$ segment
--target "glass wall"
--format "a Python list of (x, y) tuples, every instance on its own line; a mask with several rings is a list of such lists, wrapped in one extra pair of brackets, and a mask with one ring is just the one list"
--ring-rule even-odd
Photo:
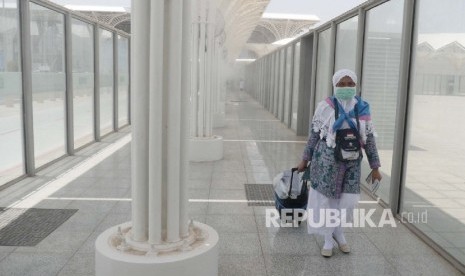
[(129, 39), (118, 35), (118, 127), (128, 124), (129, 106)]
[[(378, 190), (378, 194), (385, 202), (389, 202), (390, 179), (394, 140), (395, 121), (397, 109), (398, 86), (400, 62), (401, 35), (403, 22), (403, 1), (399, 0), (392, 0), (374, 8), (368, 11), (366, 15), (365, 39), (363, 63), (362, 97), (370, 103), (372, 119), (377, 135), (376, 139), (382, 167), (381, 168), (383, 175), (383, 183)], [(362, 171), (362, 175), (367, 175), (369, 172), (369, 166), (365, 162)]]
[(330, 43), (331, 31), (332, 30), (328, 29), (318, 34), (317, 65), (316, 81), (315, 100), (316, 105), (327, 97), (332, 94), (332, 88), (330, 85), (330, 80), (332, 76), (330, 74), (330, 66), (329, 62), (330, 58)]
[(23, 143), (22, 118), (22, 91), (20, 45), (19, 22), (19, 12), (16, 0), (9, 0), (0, 2), (0, 94), (0, 185), (5, 183), (25, 173), (23, 158), (24, 154)]
[[(71, 14), (72, 18), (70, 22), (71, 68), (73, 91), (73, 112), (72, 131), (67, 132), (66, 87), (66, 53), (65, 14), (68, 10), (57, 7), (50, 10), (47, 5), (34, 1), (27, 3), (28, 13), (24, 13), (24, 18), (30, 29), (30, 38), (25, 41), (21, 40), (19, 5), (17, 0), (1, 0), (0, 5), (0, 187), (26, 174), (27, 160), (34, 160), (30, 170), (40, 168), (67, 154), (67, 136), (72, 135), (75, 150), (94, 140), (94, 97), (95, 75), (94, 46), (94, 23), (87, 23), (78, 19), (79, 15)], [(117, 33), (101, 29), (99, 33), (100, 51), (100, 72), (101, 86), (100, 111), (101, 131), (102, 135), (113, 131), (114, 102), (113, 75), (114, 70), (113, 53), (113, 37)], [(118, 108), (120, 125), (128, 124), (129, 110), (129, 38), (118, 35), (119, 55), (119, 74), (118, 79), (119, 97)], [(23, 80), (23, 73), (31, 77), (31, 91), (23, 91), (23, 81), (29, 81), (29, 77)], [(26, 68), (22, 68), (23, 50), (30, 51), (26, 56), (25, 64), (31, 64)], [(32, 122), (24, 122), (24, 114), (32, 117)], [(25, 146), (31, 142), (31, 152), (26, 152)], [(23, 98), (31, 99), (24, 108)], [(25, 132), (25, 126), (33, 128), (29, 132)]]
[(446, 0), (442, 1), (422, 0), (418, 2), (417, 23), (415, 33), (414, 62), (412, 68), (413, 82), (410, 88), (410, 102), (408, 131), (409, 142), (405, 185), (402, 194), (402, 212), (421, 213), (427, 212), (427, 223), (417, 224), (426, 234), (460, 261), (465, 264), (465, 183), (463, 173), (463, 164), (465, 164), (465, 146), (464, 142), (465, 132), (462, 123), (465, 113), (465, 58), (465, 18), (463, 14), (465, 4), (464, 0)]
[(291, 118), (291, 128), (295, 131), (297, 131), (298, 103), (299, 103), (298, 99), (299, 93), (300, 70), (300, 42), (299, 42), (295, 44), (294, 55), (294, 61), (293, 68), (294, 66), (293, 75), (293, 80), (292, 97)]
[(93, 26), (73, 18), (72, 23), (72, 27), (73, 77), (73, 109), (74, 113), (73, 117), (74, 121), (74, 147), (78, 148), (94, 140), (94, 91), (94, 36)]
[(113, 131), (113, 109), (114, 99), (113, 82), (114, 78), (113, 65), (113, 33), (106, 30), (99, 29), (100, 51), (99, 50), (100, 62), (100, 134), (102, 136), (109, 133)]
[(283, 117), (285, 125), (290, 126), (289, 117), (290, 119), (290, 108), (292, 88), (292, 80), (293, 58), (293, 46), (288, 46), (285, 51), (286, 55), (286, 60), (285, 79), (285, 83), (284, 110), (284, 115)]
[(355, 71), (356, 58), (358, 29), (358, 16), (355, 16), (337, 25), (336, 47), (335, 56), (335, 71), (342, 69), (349, 69)]
[(35, 162), (37, 168), (65, 154), (65, 95), (66, 87), (65, 66), (64, 23), (64, 15), (35, 4), (31, 3), (30, 8), (31, 23), (32, 75), (33, 119)]

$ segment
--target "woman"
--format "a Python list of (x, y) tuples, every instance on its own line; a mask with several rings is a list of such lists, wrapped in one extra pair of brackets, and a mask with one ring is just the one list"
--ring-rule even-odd
[[(360, 182), (362, 153), (360, 148), (364, 148), (371, 168), (373, 180), (381, 180), (381, 175), (379, 171), (380, 163), (375, 141), (375, 136), (368, 103), (356, 96), (356, 88), (357, 78), (355, 73), (350, 70), (344, 69), (336, 72), (333, 77), (334, 97), (330, 97), (319, 103), (312, 120), (309, 138), (303, 154), (302, 160), (298, 167), (298, 171), (304, 171), (310, 161), (310, 176), (311, 185), (308, 203), (308, 234), (318, 233), (324, 236), (325, 242), (320, 254), (326, 257), (332, 256), (333, 238), (337, 241), (341, 252), (350, 253), (350, 248), (345, 239), (341, 225), (335, 226), (326, 224), (325, 217), (320, 222), (320, 211), (322, 216), (329, 215), (328, 209), (339, 211), (339, 219), (346, 222), (351, 222), (353, 210), (360, 197)], [(345, 138), (352, 138), (356, 146), (351, 148), (343, 154), (340, 148)]]

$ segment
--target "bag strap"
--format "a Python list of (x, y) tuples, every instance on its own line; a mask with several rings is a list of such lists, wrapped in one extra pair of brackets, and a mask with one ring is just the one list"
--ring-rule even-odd
[[(349, 119), (348, 123), (351, 128), (357, 131), (355, 132), (358, 133), (358, 131), (360, 128), (359, 115), (358, 106), (359, 100), (356, 105), (354, 107), (354, 111), (357, 124), (356, 128), (354, 128), (353, 122)], [(334, 96), (333, 98), (333, 102), (335, 113), (335, 119), (336, 121), (339, 117), (339, 106), (340, 106), (336, 98)], [(343, 111), (342, 111), (342, 112), (346, 113)]]
[[(354, 107), (354, 111), (357, 125), (356, 129), (353, 128), (353, 123), (352, 121), (348, 121), (349, 126), (355, 131), (355, 134), (360, 143), (361, 146), (362, 144), (362, 140), (359, 131), (360, 127), (359, 114), (358, 106), (361, 101), (361, 98), (357, 96), (356, 95), (357, 102)], [(337, 97), (333, 97), (333, 101), (335, 113), (335, 120), (337, 120), (339, 116), (339, 104), (336, 98)], [(360, 151), (361, 153), (361, 149), (360, 147)]]

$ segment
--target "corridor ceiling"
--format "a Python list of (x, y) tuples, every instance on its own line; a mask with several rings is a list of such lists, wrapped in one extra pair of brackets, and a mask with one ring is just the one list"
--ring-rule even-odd
[[(216, 35), (222, 37), (220, 38), (223, 48), (223, 58), (229, 62), (233, 62), (240, 56), (246, 55), (248, 57), (255, 58), (265, 54), (279, 46), (271, 44), (281, 39), (294, 37), (299, 34), (308, 29), (318, 21), (318, 18), (314, 16), (304, 16), (304, 18), (293, 18), (291, 14), (286, 17), (277, 18), (272, 16), (262, 17), (266, 8), (271, 0), (213, 0), (215, 5), (216, 15), (214, 24), (216, 24)], [(121, 11), (107, 10), (89, 10), (90, 6), (85, 6), (73, 5), (68, 7), (87, 16), (128, 33), (131, 33), (130, 14), (130, 10), (126, 8), (121, 8)]]

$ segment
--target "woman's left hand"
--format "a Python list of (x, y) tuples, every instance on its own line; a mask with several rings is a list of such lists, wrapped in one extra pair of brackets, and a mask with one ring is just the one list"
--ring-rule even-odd
[(381, 181), (382, 177), (381, 172), (380, 174), (379, 169), (375, 168), (377, 169), (372, 169), (372, 181), (379, 180), (377, 181)]

